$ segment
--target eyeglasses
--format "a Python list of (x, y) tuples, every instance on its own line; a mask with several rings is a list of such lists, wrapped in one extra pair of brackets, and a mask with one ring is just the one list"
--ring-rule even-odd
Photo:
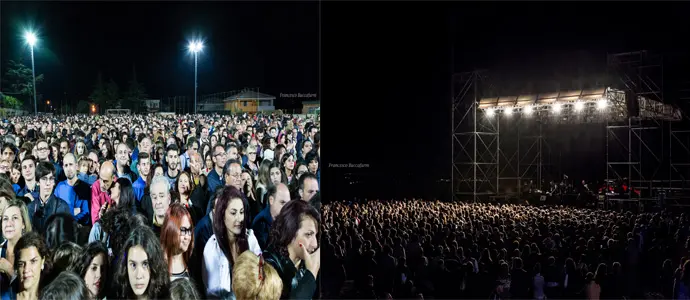
[(183, 227), (181, 227), (180, 230), (182, 236), (190, 236), (192, 235), (192, 231), (191, 228)]
[(48, 148), (39, 148), (36, 150), (43, 152), (43, 151), (47, 151), (50, 149)]
[(43, 177), (38, 181), (43, 182), (53, 182), (55, 181), (55, 177)]
[(214, 157), (223, 156), (227, 155), (226, 154), (225, 152), (221, 152), (221, 153), (214, 154)]

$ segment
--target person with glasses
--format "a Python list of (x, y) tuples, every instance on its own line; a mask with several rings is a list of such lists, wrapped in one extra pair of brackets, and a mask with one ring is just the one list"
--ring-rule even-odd
[(225, 184), (223, 181), (222, 176), (224, 167), (227, 161), (227, 157), (226, 152), (223, 146), (219, 144), (214, 147), (212, 151), (212, 160), (214, 164), (214, 168), (209, 174), (207, 179), (208, 183), (208, 191), (210, 195), (213, 195), (215, 191), (218, 186), (224, 186)]
[(54, 192), (56, 176), (54, 175), (55, 169), (52, 163), (43, 161), (39, 163), (36, 169), (36, 176), (39, 182), (39, 197), (28, 204), (29, 217), (30, 217), (34, 230), (41, 232), (45, 232), (45, 225), (47, 224), (47, 220), (53, 215), (60, 213), (65, 213), (72, 216), (68, 203), (64, 200), (55, 196)]
[(185, 207), (179, 203), (172, 203), (169, 207), (164, 220), (161, 232), (160, 240), (167, 263), (171, 281), (180, 278), (190, 278), (190, 258), (193, 252), (194, 238), (194, 226), (190, 215)]

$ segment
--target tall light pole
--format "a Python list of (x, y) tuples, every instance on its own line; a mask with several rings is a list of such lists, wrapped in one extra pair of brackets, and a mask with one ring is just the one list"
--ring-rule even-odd
[(197, 114), (197, 90), (198, 86), (197, 77), (198, 55), (198, 53), (202, 50), (203, 46), (202, 42), (200, 41), (193, 41), (189, 43), (188, 48), (190, 52), (194, 54), (195, 67), (194, 78), (194, 110), (194, 114)]
[(26, 34), (25, 32), (25, 37), (26, 43), (30, 46), (32, 66), (33, 84), (33, 92), (35, 111), (35, 115), (37, 115), (36, 85), (35, 76), (34, 52), (34, 46), (37, 42), (37, 38), (35, 34), (31, 32), (27, 32)]

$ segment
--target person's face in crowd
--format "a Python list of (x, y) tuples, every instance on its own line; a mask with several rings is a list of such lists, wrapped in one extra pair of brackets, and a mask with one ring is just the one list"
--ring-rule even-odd
[(309, 141), (304, 142), (304, 143), (302, 151), (303, 155), (305, 155), (311, 151), (312, 149), (312, 143)]
[(264, 136), (264, 133), (263, 132), (260, 132), (256, 133), (256, 136), (258, 140), (262, 140)]
[(258, 142), (256, 138), (252, 138), (250, 142), (250, 145), (254, 147), (257, 147), (258, 146)]
[(127, 253), (127, 267), (129, 283), (135, 296), (141, 296), (145, 294), (149, 284), (150, 276), (150, 266), (148, 262), (148, 256), (144, 248), (138, 245), (130, 248)]
[(312, 197), (319, 191), (318, 182), (317, 180), (313, 179), (306, 179), (304, 183), (304, 188), (300, 191), (300, 195), (302, 199), (302, 200), (307, 201), (311, 200)]
[(165, 216), (170, 203), (170, 193), (166, 188), (164, 184), (155, 184), (150, 187), (151, 191), (151, 197), (154, 211), (157, 216), (161, 217)]
[(178, 186), (178, 192), (181, 194), (188, 195), (190, 191), (190, 181), (189, 177), (185, 174), (182, 174), (179, 179)]
[(2, 217), (2, 234), (5, 240), (14, 240), (20, 238), (25, 228), (22, 215), (19, 207), (13, 206), (8, 208), (5, 208)]
[(283, 135), (279, 138), (278, 143), (278, 144), (287, 145), (286, 142), (287, 135)]
[(192, 156), (190, 160), (190, 171), (193, 173), (191, 174), (197, 175), (201, 173), (202, 165), (202, 163), (200, 157), (195, 155), (196, 156)]
[(184, 216), (181, 221), (180, 228), (180, 253), (186, 252), (189, 248), (190, 247), (191, 239), (193, 233), (191, 229), (191, 222), (187, 216)]
[(276, 128), (272, 128), (269, 133), (272, 138), (276, 138), (277, 136), (277, 130)]
[(212, 147), (216, 145), (218, 141), (218, 137), (216, 135), (212, 135), (210, 139), (210, 142)]
[(253, 162), (257, 161), (256, 160), (257, 154), (256, 149), (248, 149), (247, 152), (248, 161)]
[(205, 161), (205, 167), (206, 169), (210, 169), (214, 167), (213, 166), (212, 153), (211, 156), (207, 156), (206, 160)]
[(291, 199), (289, 190), (285, 185), (280, 185), (277, 189), (275, 197), (269, 198), (270, 206), (270, 212), (272, 217), (277, 217), (282, 209), (283, 206), (288, 203)]
[(9, 160), (3, 160), (1, 161), (0, 162), (0, 173), (1, 173), (5, 174), (10, 172), (11, 166), (11, 164)]
[(69, 146), (68, 142), (65, 141), (60, 143), (60, 148), (59, 150), (63, 157), (65, 157), (63, 156), (69, 152)]
[(20, 290), (26, 290), (37, 289), (40, 281), (41, 274), (45, 260), (40, 254), (37, 248), (33, 246), (20, 250), (19, 255), (16, 259), (18, 260), (16, 263), (18, 267), (17, 272), (20, 282)]
[(242, 172), (241, 177), (241, 186), (243, 187), (245, 186), (252, 187), (252, 180), (251, 175), (247, 172)]
[(12, 168), (10, 172), (10, 176), (13, 184), (17, 184), (19, 181), (21, 177), (21, 173), (20, 169)]
[(164, 156), (164, 152), (165, 152), (163, 148), (159, 148), (157, 151), (157, 153), (158, 157), (162, 159)]
[(289, 155), (284, 164), (284, 168), (285, 168), (292, 171), (294, 168), (295, 164), (295, 160), (293, 156), (291, 155)]
[(316, 235), (318, 233), (316, 225), (316, 221), (312, 218), (308, 216), (301, 216), (300, 226), (295, 237), (288, 246), (288, 250), (289, 252), (297, 254), (296, 256), (305, 259), (302, 256), (302, 251), (300, 247), (301, 243), (309, 253), (315, 252), (319, 247)]
[(176, 140), (172, 137), (171, 137), (167, 139), (167, 143), (166, 146), (174, 144), (176, 144)]
[(114, 141), (113, 145), (116, 150), (119, 144), (120, 146), (120, 141), (118, 140), (114, 140)]
[(101, 279), (105, 277), (105, 270), (104, 263), (106, 258), (104, 254), (98, 254), (92, 259), (91, 263), (88, 267), (86, 273), (83, 278), (88, 289), (92, 297), (96, 298), (95, 297), (100, 294), (101, 288)]
[(210, 152), (211, 146), (210, 148), (208, 144), (205, 144), (201, 150), (201, 151), (200, 155), (204, 155), (208, 153), (209, 150)]
[(126, 144), (122, 143), (120, 144), (119, 144), (116, 151), (116, 155), (117, 163), (122, 166), (128, 166), (129, 164), (129, 150)]
[(141, 129), (138, 127), (136, 127), (134, 131), (135, 133), (135, 137), (138, 137), (141, 133)]
[(224, 151), (222, 147), (215, 147), (212, 154), (212, 159), (216, 167), (221, 168), (223, 168), (227, 160), (227, 156), (225, 151)]
[(269, 173), (270, 179), (271, 182), (275, 185), (279, 184), (281, 181), (281, 174), (282, 176), (280, 169), (276, 167), (272, 168), (271, 168)]
[(110, 187), (112, 186), (113, 182), (113, 174), (110, 172), (107, 172), (103, 171), (99, 173), (100, 189), (103, 193), (107, 192)]
[(209, 133), (209, 132), (208, 128), (202, 128), (201, 133), (201, 139), (208, 139)]
[(120, 197), (121, 191), (120, 184), (117, 182), (115, 182), (111, 188), (110, 191), (110, 195), (115, 207), (119, 204)]
[(39, 179), (40, 191), (41, 195), (44, 196), (44, 200), (48, 198), (52, 192), (55, 185), (55, 178), (54, 174), (50, 173), (52, 174), (48, 174), (43, 177)]
[(1, 160), (6, 160), (12, 162), (14, 162), (15, 158), (15, 153), (9, 148), (5, 148), (2, 152)]
[(277, 145), (275, 139), (271, 138), (270, 140), (269, 149), (274, 150)]
[(297, 173), (297, 178), (298, 180), (300, 176), (301, 178), (301, 175), (307, 172), (308, 172), (308, 170), (306, 166), (302, 165), (301, 164), (298, 168)]
[(57, 147), (51, 146), (52, 151), (52, 155), (57, 161), (57, 158), (59, 157), (60, 151), (59, 153), (60, 149)]
[(76, 175), (77, 168), (74, 156), (72, 155), (67, 155), (63, 160), (63, 168), (65, 175), (67, 179), (72, 180)]
[(317, 128), (311, 128), (310, 135), (309, 133), (310, 138), (312, 138), (313, 139), (317, 131)]
[(96, 173), (100, 166), (99, 165), (99, 160), (97, 154), (93, 153), (89, 153), (88, 156), (88, 157), (91, 161), (92, 162), (89, 168), (89, 173), (94, 174)]
[(177, 170), (179, 166), (179, 155), (177, 151), (171, 150), (172, 151), (168, 151), (166, 158), (166, 162), (170, 170)]
[(227, 159), (235, 159), (235, 160), (239, 158), (238, 151), (236, 147), (231, 147), (227, 152)]
[(244, 207), (242, 199), (238, 198), (231, 199), (225, 212), (224, 222), (229, 234), (230, 233), (237, 236), (241, 233), (242, 225), (245, 219), (245, 214)]
[(84, 154), (86, 150), (85, 144), (81, 143), (77, 143), (76, 148), (76, 152), (78, 156), (80, 156)]
[(121, 141), (122, 143), (126, 143), (126, 141), (128, 137), (128, 136), (127, 134), (123, 134), (121, 137)]
[(313, 174), (317, 174), (316, 173), (318, 169), (318, 161), (315, 159), (314, 159), (309, 162), (308, 167), (309, 172)]
[(190, 147), (188, 149), (188, 154), (191, 155), (197, 153), (198, 153), (199, 145), (196, 143), (195, 143)]
[(150, 174), (151, 160), (149, 159), (138, 160), (138, 170), (142, 177), (146, 177)]
[(237, 164), (233, 164), (228, 168), (228, 172), (225, 176), (225, 180), (226, 186), (233, 186), (237, 188), (238, 190), (242, 190), (242, 173), (241, 168), (242, 167)]
[(35, 162), (32, 160), (27, 160), (22, 162), (21, 166), (22, 170), (22, 175), (26, 181), (33, 181), (35, 178)]
[(144, 138), (141, 142), (139, 146), (140, 153), (141, 152), (143, 152), (151, 154), (151, 150), (152, 144), (151, 140), (148, 138)]
[(39, 160), (42, 161), (48, 160), (48, 158), (50, 154), (50, 148), (46, 142), (42, 142), (37, 145), (37, 155)]
[(154, 171), (154, 177), (157, 176), (163, 176), (164, 174), (164, 170), (162, 166), (158, 166)]

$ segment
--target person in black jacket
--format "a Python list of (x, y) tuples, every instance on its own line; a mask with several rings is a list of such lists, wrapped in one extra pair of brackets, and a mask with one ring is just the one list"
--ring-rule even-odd
[(312, 299), (317, 287), (316, 280), (320, 267), (320, 250), (318, 246), (320, 222), (320, 213), (306, 202), (293, 200), (284, 206), (272, 224), (268, 249), (264, 252), (265, 260), (277, 270), (283, 282), (283, 291), (280, 299)]
[(34, 231), (41, 232), (45, 232), (47, 221), (49, 217), (58, 213), (65, 213), (70, 214), (69, 206), (67, 202), (55, 196), (53, 192), (56, 185), (55, 182), (55, 168), (52, 163), (44, 161), (39, 163), (35, 171), (39, 184), (39, 197), (28, 204), (28, 211)]

